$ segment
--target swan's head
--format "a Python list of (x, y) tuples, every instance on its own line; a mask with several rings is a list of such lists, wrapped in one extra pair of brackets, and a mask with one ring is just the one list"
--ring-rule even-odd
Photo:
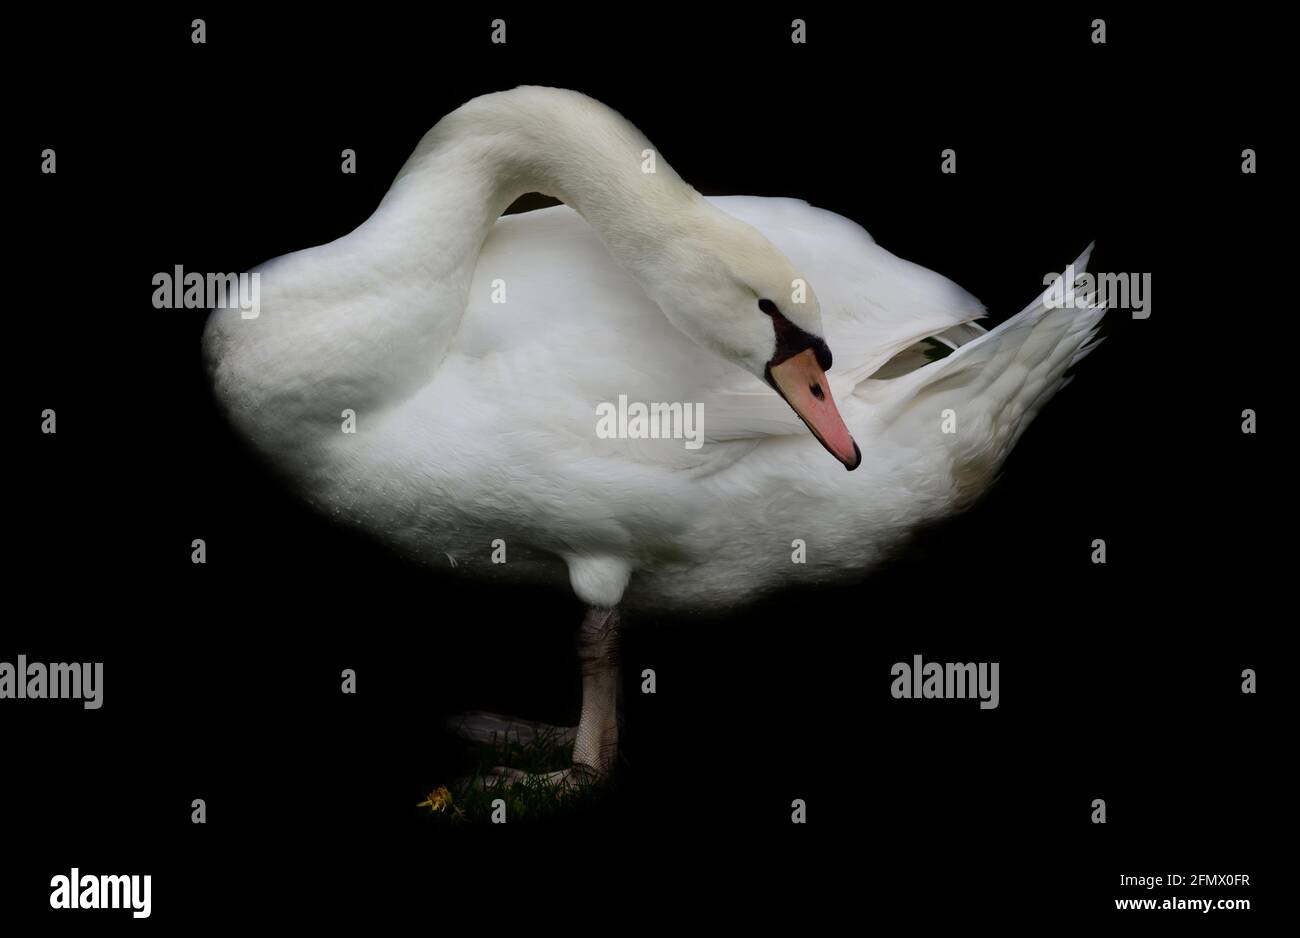
[(836, 407), (825, 372), (831, 368), (832, 354), (824, 339), (819, 306), (812, 287), (785, 256), (750, 225), (712, 209), (704, 220), (667, 246), (669, 274), (656, 278), (656, 300), (672, 323), (698, 343), (751, 372), (776, 389), (827, 450), (851, 470), (858, 466), (862, 456)]

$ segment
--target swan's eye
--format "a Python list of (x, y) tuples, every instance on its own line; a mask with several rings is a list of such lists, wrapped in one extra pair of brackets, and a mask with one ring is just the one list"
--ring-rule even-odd
[(779, 311), (775, 304), (770, 299), (760, 299), (758, 305), (762, 312), (770, 316), (779, 315)]

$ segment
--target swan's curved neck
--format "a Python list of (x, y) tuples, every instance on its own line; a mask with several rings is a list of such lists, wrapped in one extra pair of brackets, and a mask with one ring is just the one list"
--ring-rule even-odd
[(455, 263), (463, 250), (475, 258), (494, 221), (523, 193), (539, 192), (556, 197), (580, 213), (592, 225), (617, 261), (635, 275), (644, 274), (681, 225), (683, 214), (703, 204), (697, 192), (682, 181), (634, 126), (605, 105), (574, 92), (542, 88), (522, 88), (475, 99), (443, 119), (426, 135), (399, 174), (379, 213), (390, 205), (404, 223), (417, 221), (436, 238), (434, 243), (454, 250), (445, 260)]
[[(385, 314), (368, 322), (335, 323), (340, 333), (347, 332), (352, 364), (335, 366), (384, 378), (378, 397), (402, 392), (391, 384), (427, 381), (450, 347), (463, 313), (481, 246), (496, 220), (521, 193), (540, 192), (557, 197), (585, 216), (616, 260), (648, 291), (662, 278), (662, 254), (708, 204), (670, 168), (641, 133), (614, 111), (582, 95), (556, 89), (522, 88), (474, 99), (443, 119), (423, 138), (373, 216), (347, 238), (348, 250), (384, 283), (397, 285), (392, 301), (376, 296)], [(403, 361), (393, 361), (394, 349), (403, 349)]]

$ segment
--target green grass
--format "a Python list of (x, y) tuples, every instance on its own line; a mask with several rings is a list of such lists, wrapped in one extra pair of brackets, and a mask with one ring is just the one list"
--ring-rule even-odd
[(495, 766), (505, 766), (533, 773), (543, 773), (565, 769), (571, 765), (572, 745), (561, 742), (554, 731), (543, 731), (531, 744), (523, 745), (513, 738), (495, 737), (492, 743), (467, 743), (466, 762), (474, 767), (460, 778), (438, 780), (429, 788), (430, 792), (445, 784), (451, 795), (451, 802), (440, 811), (427, 804), (419, 808), (420, 813), (437, 823), (454, 826), (490, 824), (496, 799), (504, 799), (507, 822), (548, 820), (587, 812), (607, 795), (609, 785), (580, 778), (570, 778), (566, 786), (560, 787), (538, 779), (504, 780), (492, 788), (484, 788), (484, 780)]

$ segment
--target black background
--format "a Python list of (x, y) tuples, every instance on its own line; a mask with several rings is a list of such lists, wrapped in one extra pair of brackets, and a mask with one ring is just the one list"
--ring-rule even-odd
[[(269, 915), (287, 923), (467, 917), (469, 928), (620, 927), (652, 920), (823, 924), (953, 916), (982, 922), (1196, 916), (1114, 911), (1114, 897), (1153, 894), (1117, 887), (1119, 874), (1249, 872), (1252, 913), (1218, 912), (1239, 929), (1265, 915), (1279, 806), (1279, 671), (1281, 415), (1276, 385), (1288, 353), (1280, 210), (1279, 98), (1271, 23), (1142, 21), (1116, 11), (888, 15), (808, 10), (808, 44), (789, 43), (791, 12), (712, 14), (620, 6), (601, 11), (381, 12), (42, 14), (12, 23), (15, 137), (5, 156), (13, 201), (7, 387), (18, 450), (10, 492), (10, 615), (0, 634), (0, 660), (105, 661), (104, 709), (57, 701), (0, 703), (4, 918), (38, 915), (54, 926), (167, 928)], [(198, 359), (202, 312), (153, 309), (151, 277), (160, 270), (235, 271), (346, 234), (371, 213), (417, 140), (438, 118), (474, 95), (526, 83), (574, 87), (622, 111), (701, 192), (802, 197), (863, 224), (885, 248), (954, 278), (1005, 319), (1095, 238), (1094, 270), (1153, 273), (1151, 319), (1110, 312), (1104, 343), (1022, 439), (997, 486), (969, 514), (924, 533), (890, 565), (854, 587), (792, 594), (715, 619), (635, 617), (626, 632), (627, 729), (617, 797), (579, 820), (454, 831), (421, 818), (414, 804), (447, 777), (444, 715), (475, 706), (572, 723), (579, 703), (571, 636), (582, 609), (569, 593), (462, 581), (403, 561), (309, 513), (268, 478), (216, 416)], [(891, 699), (889, 667), (918, 653), (933, 661), (1001, 661), (1001, 707)], [(49, 912), (49, 878), (76, 865), (86, 872), (153, 874), (154, 914)], [(659, 694), (643, 698), (632, 680), (646, 666), (658, 671)], [(508, 19), (508, 45), (489, 44), (492, 17)], [(1261, 672), (1259, 696), (1239, 692), (1245, 667)], [(207, 16), (207, 45), (190, 44), (192, 16)], [(58, 435), (40, 435), (36, 414), (57, 410)], [(1260, 174), (1240, 173), (1242, 148), (1260, 152)], [(57, 149), (58, 175), (38, 173), (42, 148)], [(358, 671), (358, 695), (339, 694), (341, 669)], [(1108, 44), (1090, 43), (1092, 17), (1107, 18)], [(1239, 432), (1246, 407), (1261, 414), (1258, 436)], [(794, 797), (808, 800), (808, 825), (789, 823)], [(194, 797), (207, 799), (208, 824), (189, 823)], [(957, 149), (958, 174), (938, 172), (945, 147)], [(189, 562), (194, 537), (207, 539), (207, 565)], [(345, 147), (358, 151), (358, 174), (338, 171)], [(1106, 799), (1108, 824), (1090, 824), (1092, 799)], [(1106, 538), (1108, 564), (1090, 563), (1091, 541)]]

